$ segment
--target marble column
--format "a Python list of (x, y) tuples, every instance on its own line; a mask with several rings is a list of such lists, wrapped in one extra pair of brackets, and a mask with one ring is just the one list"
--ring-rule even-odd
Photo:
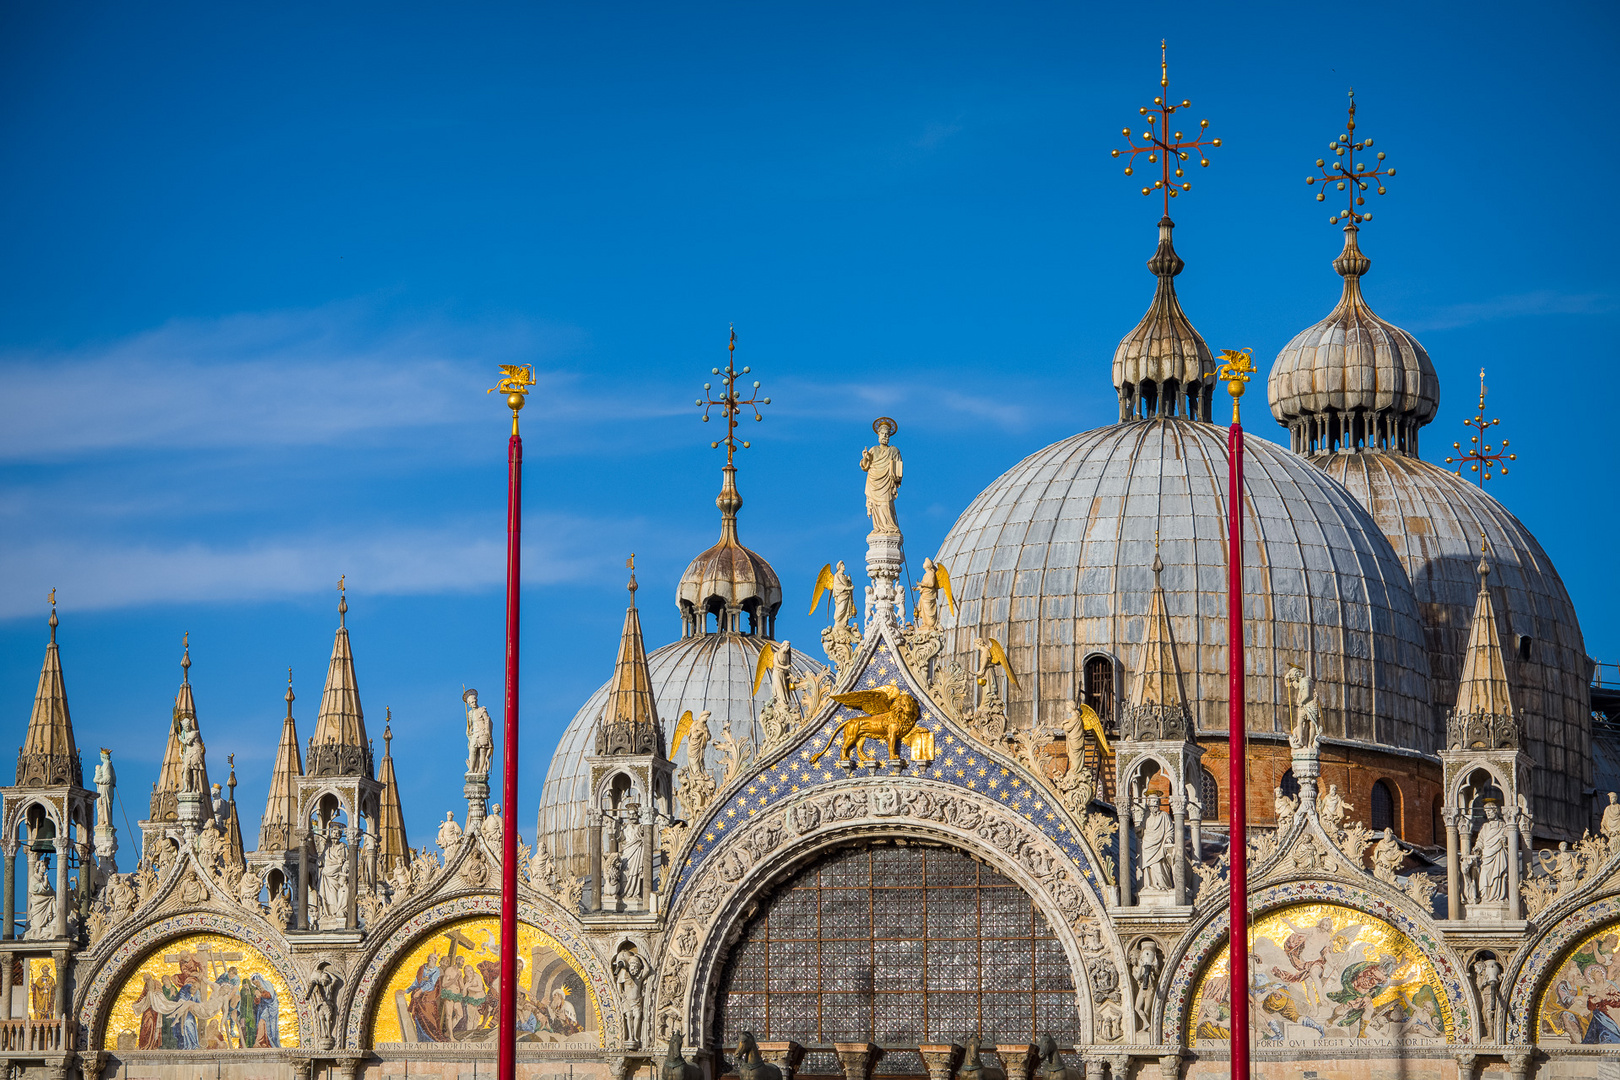
[(1447, 917), (1451, 920), (1460, 920), (1463, 916), (1462, 881), (1459, 842), (1458, 814), (1455, 809), (1447, 808), (1442, 811), (1445, 831), (1447, 891)]
[(298, 854), (298, 865), (297, 886), (294, 891), (295, 917), (296, 929), (302, 931), (308, 930), (309, 863), (309, 838), (306, 836), (300, 839)]
[(642, 809), (639, 827), (643, 830), (643, 881), (637, 884), (643, 898), (645, 909), (651, 911), (654, 906), (654, 875), (658, 854), (655, 844), (655, 822), (656, 818), (651, 797)]
[(55, 839), (55, 850), (57, 862), (56, 871), (56, 895), (57, 899), (53, 937), (63, 939), (67, 937), (67, 918), (71, 900), (68, 883), (69, 841), (64, 829), (63, 833)]
[(587, 813), (587, 831), (588, 841), (587, 868), (590, 880), (591, 897), (587, 905), (587, 910), (600, 911), (606, 909), (602, 891), (604, 878), (602, 866), (602, 814), (594, 810)]
[(16, 867), (16, 849), (14, 844), (6, 847), (4, 855), (3, 915), (4, 921), (3, 932), (0, 932), (0, 940), (15, 940), (16, 904), (16, 885), (15, 881)]
[(54, 971), (55, 985), (52, 1004), (53, 1018), (64, 1018), (66, 1013), (65, 1002), (65, 986), (67, 970), (67, 951), (53, 951), (51, 955)]
[(350, 842), (346, 843), (349, 866), (349, 881), (345, 899), (345, 927), (351, 930), (358, 928), (357, 899), (359, 891), (359, 863), (360, 837), (356, 833), (347, 838)]
[(1184, 791), (1170, 798), (1173, 821), (1173, 832), (1175, 848), (1172, 858), (1174, 901), (1176, 905), (1181, 906), (1187, 904), (1187, 870), (1184, 845), (1186, 824), (1186, 797)]
[(1119, 826), (1116, 834), (1118, 863), (1116, 871), (1119, 893), (1119, 906), (1124, 907), (1133, 906), (1134, 878), (1134, 869), (1131, 850), (1134, 833), (1129, 793), (1125, 791), (1118, 813)]
[(11, 953), (0, 953), (0, 985), (0, 1020), (12, 1020), (11, 1012), (12, 992), (13, 958)]
[(1521, 844), (1520, 819), (1517, 813), (1503, 815), (1507, 821), (1509, 846), (1508, 857), (1507, 907), (1506, 918), (1511, 921), (1521, 919), (1523, 910), (1520, 901), (1520, 860)]

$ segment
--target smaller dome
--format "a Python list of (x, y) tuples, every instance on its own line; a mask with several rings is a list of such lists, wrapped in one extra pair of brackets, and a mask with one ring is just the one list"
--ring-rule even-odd
[(1159, 222), (1160, 244), (1146, 266), (1159, 279), (1153, 300), (1142, 320), (1116, 347), (1113, 363), (1113, 381), (1120, 399), (1120, 421), (1177, 416), (1209, 421), (1211, 414), (1215, 366), (1210, 348), (1181, 310), (1173, 282), (1186, 265), (1173, 249), (1171, 236), (1174, 224), (1167, 216)]
[(1425, 349), (1411, 334), (1377, 317), (1361, 294), (1360, 279), (1370, 268), (1370, 261), (1357, 247), (1358, 226), (1353, 222), (1345, 226), (1345, 247), (1332, 266), (1345, 280), (1340, 302), (1326, 318), (1296, 335), (1278, 355), (1268, 378), (1268, 398), (1275, 419), (1290, 430), (1293, 451), (1304, 455), (1363, 446), (1417, 455), (1419, 428), (1434, 418), (1439, 404), (1439, 378)]
[[(708, 615), (715, 615), (715, 631), (774, 637), (774, 620), (783, 598), (778, 575), (765, 559), (739, 542), (736, 516), (743, 503), (735, 484), (735, 467), (729, 463), (723, 467), (723, 488), (715, 503), (722, 513), (721, 539), (696, 557), (683, 573), (676, 592), (683, 625), (683, 638), (709, 632)], [(740, 617), (746, 612), (750, 624), (744, 628)]]

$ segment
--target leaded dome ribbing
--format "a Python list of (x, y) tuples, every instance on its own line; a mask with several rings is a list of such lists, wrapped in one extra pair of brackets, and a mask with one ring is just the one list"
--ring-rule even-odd
[(1215, 366), (1211, 350), (1183, 312), (1173, 284), (1185, 265), (1172, 246), (1173, 223), (1167, 216), (1159, 221), (1159, 246), (1146, 265), (1158, 280), (1151, 306), (1136, 327), (1116, 346), (1113, 362), (1113, 382), (1119, 396), (1121, 421), (1139, 418), (1184, 416), (1207, 421), (1211, 419)]
[(1419, 429), (1435, 417), (1440, 397), (1438, 377), (1426, 350), (1410, 333), (1376, 316), (1362, 294), (1360, 280), (1370, 269), (1370, 261), (1357, 245), (1358, 226), (1353, 222), (1345, 226), (1345, 248), (1331, 265), (1345, 279), (1340, 302), (1326, 318), (1296, 335), (1278, 355), (1268, 378), (1268, 398), (1274, 417), (1289, 430), (1292, 449), (1301, 454), (1361, 447), (1374, 447), (1417, 456)]

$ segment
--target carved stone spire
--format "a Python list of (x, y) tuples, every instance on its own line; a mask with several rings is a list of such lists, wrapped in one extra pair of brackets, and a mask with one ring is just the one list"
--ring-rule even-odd
[(612, 682), (597, 730), (596, 753), (600, 755), (623, 754), (656, 754), (663, 757), (663, 739), (637, 609), (634, 598), (638, 587), (633, 571), (633, 555), (630, 560), (632, 572), (627, 587), (630, 597)]
[[(379, 781), (383, 784), (377, 827), (379, 836), (378, 847), (378, 872), (389, 876), (399, 863), (408, 859), (410, 851), (404, 823), (400, 796), (391, 751), (391, 722), (385, 723), (385, 752), (379, 767)], [(391, 721), (391, 710), (387, 717)]]
[(234, 753), (227, 755), (229, 770), (227, 785), (229, 796), (226, 806), (227, 820), (225, 824), (226, 856), (233, 866), (245, 867), (245, 850), (235, 796), (235, 790), (238, 783), (234, 769)]
[(1522, 744), (1522, 717), (1514, 706), (1494, 603), (1488, 584), (1490, 566), (1482, 550), (1478, 571), (1480, 583), (1470, 634), (1463, 661), (1456, 704), (1447, 716), (1448, 744), (1454, 749), (1514, 749)]
[(19, 752), (16, 780), (18, 786), (50, 786), (67, 785), (82, 787), (82, 773), (71, 722), (56, 636), (58, 621), (52, 590), (52, 611), (48, 620), (50, 633), (25, 741)]
[(366, 734), (346, 621), (347, 604), (340, 579), (339, 627), (336, 632), (329, 668), (308, 757), (309, 776), (363, 776), (369, 779), (374, 776), (371, 750)]
[(1152, 303), (1140, 322), (1116, 347), (1113, 364), (1113, 381), (1119, 396), (1121, 422), (1159, 417), (1183, 417), (1211, 421), (1215, 367), (1212, 352), (1180, 307), (1173, 281), (1186, 265), (1173, 248), (1171, 235), (1175, 224), (1166, 216), (1159, 223), (1159, 246), (1146, 265), (1158, 280)]
[(292, 675), (289, 667), (287, 689), (285, 694), (286, 710), (281, 737), (273, 770), (265, 810), (262, 818), (258, 850), (262, 852), (281, 852), (291, 850), (297, 845), (294, 827), (298, 817), (298, 781), (303, 775), (298, 736), (293, 711), (294, 693), (292, 687)]
[[(188, 717), (196, 721), (197, 715), (192, 688), (189, 682), (189, 633), (183, 638), (182, 679), (171, 715), (168, 738), (158, 781), (154, 787), (150, 803), (150, 820), (156, 822), (177, 820), (178, 796), (185, 786), (184, 752), (180, 741), (181, 721)], [(211, 803), (206, 797), (201, 800), (201, 823), (212, 819)], [(204, 771), (200, 790), (205, 793), (211, 790), (204, 762)]]
[(1179, 667), (1167, 614), (1161, 576), (1164, 564), (1156, 550), (1153, 565), (1154, 585), (1151, 597), (1140, 670), (1130, 702), (1126, 707), (1122, 734), (1127, 738), (1162, 740), (1187, 738), (1190, 730), (1188, 710), (1182, 693)]

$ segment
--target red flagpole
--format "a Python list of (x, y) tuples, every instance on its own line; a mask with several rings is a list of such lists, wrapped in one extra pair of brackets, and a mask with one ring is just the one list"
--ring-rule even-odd
[(1229, 655), (1229, 936), (1230, 1080), (1250, 1080), (1250, 1048), (1246, 818), (1246, 742), (1242, 568), (1243, 564), (1243, 434), (1237, 405), (1253, 365), (1246, 353), (1225, 352), (1227, 363), (1221, 372), (1233, 397), (1234, 411), (1229, 433), (1228, 561)]
[(507, 546), (504, 759), (502, 799), (503, 821), (502, 886), (500, 916), (500, 955), (498, 1080), (516, 1080), (517, 904), (517, 831), (519, 682), (519, 625), (521, 546), (521, 497), (522, 443), (516, 418), (525, 401), (522, 383), (534, 381), (530, 371), (525, 379), (516, 376), (503, 382), (502, 388), (512, 390), (506, 401), (513, 411), (513, 427), (509, 442), (509, 472)]

